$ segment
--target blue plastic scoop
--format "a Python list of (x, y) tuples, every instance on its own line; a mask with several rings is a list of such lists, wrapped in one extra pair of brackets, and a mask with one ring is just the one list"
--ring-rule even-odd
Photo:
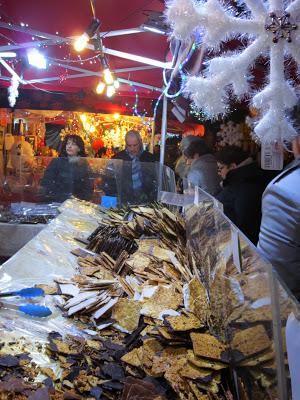
[(17, 310), (27, 315), (42, 318), (42, 317), (46, 317), (52, 314), (52, 312), (48, 307), (35, 304), (27, 304), (18, 306), (10, 303), (6, 303), (0, 302), (0, 308), (2, 307), (8, 309)]
[(0, 297), (8, 297), (17, 296), (25, 298), (30, 298), (42, 296), (45, 294), (43, 289), (39, 288), (33, 288), (35, 287), (31, 288), (25, 288), (17, 291), (13, 291), (0, 293)]

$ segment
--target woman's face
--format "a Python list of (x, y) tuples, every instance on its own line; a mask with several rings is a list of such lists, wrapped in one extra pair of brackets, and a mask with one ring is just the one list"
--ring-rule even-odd
[(218, 174), (222, 179), (223, 180), (225, 179), (228, 173), (232, 168), (229, 166), (227, 166), (227, 165), (220, 162), (217, 163), (217, 168)]
[(66, 144), (66, 152), (68, 156), (77, 156), (79, 154), (80, 150), (79, 146), (71, 139), (69, 139)]

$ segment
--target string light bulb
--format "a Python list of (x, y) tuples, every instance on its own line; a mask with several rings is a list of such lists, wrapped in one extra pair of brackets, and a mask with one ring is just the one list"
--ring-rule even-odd
[(107, 68), (103, 70), (103, 75), (104, 81), (107, 85), (111, 85), (114, 84), (114, 78), (112, 73), (109, 68)]
[(112, 97), (115, 93), (116, 91), (114, 86), (113, 85), (109, 85), (108, 84), (106, 93), (107, 97)]
[(88, 33), (84, 33), (76, 39), (74, 43), (74, 49), (78, 52), (80, 52), (84, 50), (89, 41), (89, 36), (86, 34)]
[(98, 31), (101, 24), (101, 23), (98, 18), (93, 18), (90, 24), (87, 28), (85, 32), (74, 41), (74, 49), (78, 52), (79, 52), (83, 51), (86, 47), (89, 41)]
[(96, 88), (96, 93), (98, 94), (102, 94), (106, 87), (106, 93), (107, 97), (111, 97), (116, 93), (116, 89), (118, 89), (120, 85), (119, 82), (115, 76), (115, 74), (110, 70), (108, 61), (104, 53), (103, 52), (103, 47), (101, 38), (98, 32), (98, 36), (97, 39), (95, 43), (95, 50), (100, 52), (98, 53), (99, 60), (102, 66), (102, 72), (103, 80), (99, 82)]
[(100, 81), (97, 86), (96, 89), (96, 93), (98, 94), (102, 94), (104, 92), (105, 86), (106, 86), (104, 82)]

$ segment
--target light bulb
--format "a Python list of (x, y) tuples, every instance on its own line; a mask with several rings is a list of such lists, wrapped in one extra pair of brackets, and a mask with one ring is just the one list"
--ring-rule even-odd
[(101, 81), (100, 81), (96, 88), (96, 93), (98, 94), (102, 94), (105, 88), (105, 83)]
[(84, 127), (86, 131), (89, 131), (91, 126), (89, 123), (85, 123)]
[(83, 33), (82, 35), (75, 40), (74, 45), (74, 49), (78, 52), (80, 52), (85, 49), (86, 46), (89, 40), (89, 37), (87, 33)]
[(107, 85), (107, 91), (106, 93), (107, 97), (112, 97), (115, 93), (115, 87), (113, 85), (109, 85), (108, 87)]
[(82, 114), (81, 113), (80, 118), (83, 123), (86, 122), (87, 118), (88, 117), (84, 114)]
[(111, 71), (107, 68), (103, 70), (103, 74), (104, 80), (107, 85), (112, 85), (114, 83), (114, 79)]
[(96, 130), (95, 126), (93, 125), (91, 126), (89, 131), (91, 132), (89, 133), (94, 133)]
[(115, 79), (113, 84), (114, 84), (115, 89), (118, 89), (120, 86), (120, 84), (118, 80), (116, 79)]
[(114, 113), (114, 119), (117, 120), (120, 118), (120, 114), (118, 113)]
[(40, 69), (46, 69), (47, 67), (47, 61), (44, 55), (41, 53), (36, 49), (29, 49), (27, 52), (27, 57), (29, 65), (33, 66)]

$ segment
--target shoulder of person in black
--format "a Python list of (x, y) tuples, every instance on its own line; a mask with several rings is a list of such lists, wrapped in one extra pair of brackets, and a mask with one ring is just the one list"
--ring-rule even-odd
[(229, 172), (226, 178), (223, 182), (223, 190), (216, 196), (219, 201), (223, 203), (225, 213), (249, 238), (253, 243), (257, 243), (261, 214), (261, 199), (264, 191), (269, 182), (273, 178), (273, 174), (265, 173), (265, 171), (260, 169), (254, 161), (253, 163), (237, 168)]
[(276, 175), (276, 171), (267, 171), (263, 170), (258, 166), (256, 162), (251, 163), (241, 167), (236, 168), (228, 172), (226, 178), (223, 182), (223, 188), (229, 186), (239, 184), (237, 185), (246, 184), (254, 184), (264, 189), (268, 184)]
[[(141, 162), (154, 162), (155, 160), (155, 158), (153, 154), (147, 151), (143, 151), (140, 156), (139, 159)], [(121, 151), (114, 156), (113, 159), (120, 159), (124, 161), (132, 161), (131, 157), (130, 156), (126, 150), (122, 150), (124, 151)]]

